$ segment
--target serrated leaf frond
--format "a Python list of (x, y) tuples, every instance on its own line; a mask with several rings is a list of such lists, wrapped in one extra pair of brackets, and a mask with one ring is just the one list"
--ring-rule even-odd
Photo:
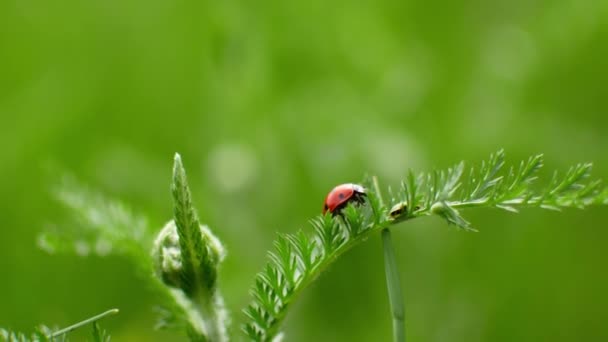
[(37, 236), (37, 246), (47, 253), (68, 253), (83, 256), (92, 254), (103, 256), (114, 254), (127, 256), (145, 273), (150, 272), (149, 261), (149, 246), (153, 237), (146, 217), (134, 211), (121, 201), (104, 195), (89, 188), (67, 175), (60, 184), (54, 187), (52, 193), (56, 199), (70, 214), (68, 222), (61, 224), (48, 224), (42, 232)]
[(537, 207), (556, 210), (569, 207), (583, 208), (593, 204), (602, 204), (606, 197), (600, 181), (588, 181), (591, 168), (591, 163), (584, 163), (573, 166), (564, 176), (554, 173), (552, 179), (544, 189), (537, 186), (538, 174), (543, 166), (543, 154), (530, 157), (527, 161), (520, 162), (518, 167), (512, 166), (505, 170), (505, 152), (501, 150), (490, 156), (489, 160), (482, 162), (479, 168), (472, 167), (465, 173), (463, 163), (444, 172), (433, 172), (422, 175), (416, 184), (411, 184), (411, 172), (408, 176), (408, 185), (404, 190), (404, 197), (412, 201), (411, 189), (423, 193), (424, 197), (421, 201), (424, 205), (415, 210), (410, 210), (407, 215), (401, 215), (393, 219), (398, 222), (420, 216), (435, 214), (445, 219), (449, 223), (470, 231), (472, 226), (460, 215), (459, 209), (477, 207), (492, 207), (516, 213), (522, 207)]
[(280, 234), (274, 244), (275, 248), (269, 255), (269, 261), (263, 271), (257, 275), (254, 286), (251, 291), (254, 301), (243, 311), (250, 320), (242, 329), (250, 339), (257, 341), (272, 341), (280, 334), (279, 329), (290, 305), (304, 288), (318, 277), (327, 266), (343, 253), (374, 232), (384, 227), (388, 223), (387, 210), (383, 206), (374, 192), (368, 194), (367, 204), (361, 207), (350, 204), (345, 208), (340, 216), (321, 215), (311, 220), (312, 230), (311, 237), (301, 230), (293, 234)]
[(535, 155), (515, 166), (505, 168), (506, 162), (504, 151), (500, 150), (492, 155), (477, 168), (472, 167), (467, 170), (463, 161), (446, 170), (417, 174), (412, 171), (408, 172), (398, 191), (389, 190), (390, 200), (385, 206), (376, 186), (369, 186), (368, 197), (364, 206), (349, 205), (337, 216), (321, 215), (311, 220), (312, 230), (308, 233), (300, 231), (294, 234), (282, 234), (276, 239), (274, 251), (269, 254), (269, 261), (262, 272), (257, 275), (252, 292), (253, 302), (243, 311), (250, 321), (242, 328), (246, 335), (253, 341), (271, 341), (280, 335), (279, 329), (289, 307), (301, 291), (313, 281), (339, 256), (374, 233), (388, 226), (423, 216), (436, 215), (442, 218), (449, 224), (467, 230), (474, 230), (470, 223), (462, 216), (461, 211), (466, 208), (483, 207), (497, 208), (513, 212), (525, 207), (538, 207), (552, 209), (571, 207), (583, 208), (593, 204), (608, 204), (608, 189), (602, 189), (600, 181), (587, 181), (592, 164), (580, 164), (573, 167), (561, 178), (556, 174), (546, 189), (534, 187), (543, 164), (543, 155)]

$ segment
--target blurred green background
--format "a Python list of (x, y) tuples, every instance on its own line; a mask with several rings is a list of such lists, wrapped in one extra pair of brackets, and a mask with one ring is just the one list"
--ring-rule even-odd
[[(182, 153), (200, 216), (228, 246), (229, 254), (221, 272), (221, 287), (237, 329), (244, 316), (239, 312), (249, 301), (248, 291), (255, 273), (260, 270), (276, 233), (309, 228), (307, 220), (319, 213), (324, 196), (335, 184), (361, 180), (365, 174), (377, 174), (385, 185), (397, 183), (409, 167), (419, 170), (448, 166), (462, 159), (476, 163), (503, 146), (511, 162), (544, 151), (548, 169), (564, 169), (579, 161), (595, 161), (595, 175), (608, 180), (608, 1), (365, 1), (247, 2), (225, 1), (2, 1), (0, 5), (0, 176), (2, 227), (0, 231), (0, 326), (29, 332), (38, 323), (65, 326), (111, 307), (120, 307), (120, 315), (102, 322), (117, 341), (160, 341), (184, 339), (182, 332), (155, 332), (155, 299), (124, 258), (47, 256), (36, 247), (36, 236), (46, 225), (60, 222), (69, 215), (54, 202), (48, 191), (57, 180), (46, 171), (51, 164), (109, 195), (123, 199), (159, 228), (171, 217), (170, 178), (173, 152)], [(561, 213), (532, 210), (516, 215), (487, 209), (464, 212), (481, 233), (462, 233), (432, 218), (401, 225), (393, 231), (406, 299), (408, 337), (413, 341), (608, 341), (607, 209), (598, 207)], [(391, 331), (379, 236), (375, 236), (336, 262), (300, 299), (289, 315), (286, 327), (288, 341), (389, 341)]]

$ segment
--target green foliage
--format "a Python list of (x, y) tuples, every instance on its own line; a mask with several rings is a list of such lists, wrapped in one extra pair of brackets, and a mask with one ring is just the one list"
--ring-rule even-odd
[(136, 213), (123, 202), (91, 190), (70, 177), (65, 177), (62, 182), (53, 189), (53, 194), (58, 202), (63, 205), (70, 214), (70, 221), (66, 223), (49, 225), (38, 237), (37, 242), (40, 248), (50, 254), (59, 253), (64, 253), (82, 256), (86, 256), (92, 253), (100, 256), (119, 255), (126, 257), (134, 267), (136, 272), (144, 279), (155, 293), (160, 304), (165, 308), (165, 315), (159, 317), (158, 328), (164, 328), (184, 325), (187, 319), (182, 307), (176, 301), (168, 288), (161, 283), (154, 275), (153, 264), (150, 254), (153, 236), (146, 217), (140, 213)]
[(173, 178), (171, 189), (174, 201), (174, 219), (165, 226), (159, 234), (154, 245), (153, 252), (157, 273), (166, 285), (172, 287), (169, 291), (186, 316), (188, 323), (187, 332), (192, 341), (227, 341), (227, 331), (228, 319), (222, 298), (216, 287), (218, 268), (225, 254), (224, 248), (208, 227), (201, 225), (193, 205), (185, 171), (182, 164), (180, 156), (176, 154), (174, 159)]
[(190, 297), (196, 296), (198, 291), (202, 291), (207, 296), (212, 296), (216, 291), (216, 286), (218, 267), (224, 256), (224, 248), (208, 227), (201, 225), (193, 205), (185, 171), (182, 164), (180, 155), (176, 154), (174, 159), (173, 180), (171, 188), (174, 201), (174, 221), (178, 237), (182, 268), (181, 277), (183, 281), (182, 290)]
[(280, 326), (290, 306), (302, 290), (321, 274), (324, 269), (340, 255), (382, 228), (407, 220), (428, 215), (438, 215), (451, 224), (466, 230), (473, 230), (469, 222), (461, 216), (459, 209), (473, 207), (493, 207), (515, 212), (522, 207), (539, 207), (549, 209), (572, 207), (582, 208), (594, 204), (606, 204), (608, 200), (608, 191), (600, 189), (600, 181), (587, 181), (592, 164), (580, 164), (573, 167), (560, 179), (556, 172), (548, 187), (540, 191), (533, 190), (532, 186), (542, 165), (542, 155), (538, 155), (520, 163), (518, 168), (510, 167), (506, 174), (502, 174), (505, 161), (502, 149), (481, 164), (478, 172), (471, 168), (467, 179), (463, 179), (465, 166), (463, 162), (445, 171), (437, 171), (416, 175), (410, 171), (401, 186), (398, 196), (393, 196), (389, 207), (385, 207), (376, 186), (369, 192), (367, 204), (361, 208), (350, 205), (338, 216), (324, 215), (311, 220), (313, 231), (310, 237), (301, 231), (294, 234), (280, 235), (276, 241), (274, 251), (269, 253), (269, 261), (263, 271), (257, 275), (252, 291), (253, 301), (244, 311), (250, 320), (243, 328), (248, 337), (256, 341), (271, 341), (279, 335)]
[(446, 171), (436, 171), (415, 176), (410, 172), (407, 183), (402, 184), (400, 193), (402, 202), (395, 203), (394, 206), (407, 205), (410, 209), (403, 214), (393, 217), (395, 223), (416, 217), (434, 214), (444, 218), (448, 223), (467, 230), (472, 230), (471, 224), (460, 215), (459, 209), (477, 207), (492, 207), (516, 213), (520, 208), (533, 207), (555, 210), (568, 207), (583, 208), (595, 204), (605, 204), (608, 200), (608, 192), (601, 188), (600, 180), (588, 181), (592, 165), (588, 163), (575, 165), (561, 178), (556, 171), (547, 187), (538, 190), (534, 187), (539, 171), (543, 166), (543, 155), (537, 155), (521, 162), (517, 168), (512, 166), (508, 170), (504, 170), (505, 160), (503, 150), (491, 155), (488, 161), (484, 161), (478, 171), (471, 167), (468, 173), (468, 177), (464, 178), (464, 162)]
[(257, 341), (271, 341), (277, 336), (281, 324), (290, 306), (304, 288), (318, 277), (321, 272), (338, 257), (369, 235), (385, 226), (389, 223), (388, 218), (380, 206), (375, 193), (369, 193), (369, 205), (362, 209), (349, 205), (345, 208), (341, 216), (333, 217), (330, 213), (318, 217), (312, 220), (313, 233), (310, 238), (302, 231), (292, 234), (280, 235), (276, 241), (274, 251), (269, 253), (269, 261), (264, 270), (256, 278), (252, 293), (254, 300), (245, 310), (245, 314), (250, 318), (250, 322), (245, 325), (243, 329), (250, 338)]
[(214, 291), (217, 277), (217, 267), (220, 257), (220, 252), (210, 246), (209, 236), (201, 234), (199, 221), (195, 210), (193, 206), (185, 172), (179, 154), (176, 154), (174, 159), (173, 182), (171, 189), (174, 201), (174, 219), (179, 237), (179, 242), (181, 254), (182, 276), (184, 283), (184, 287), (182, 288), (187, 295), (194, 296), (197, 289), (211, 293)]
[(2, 341), (13, 342), (63, 342), (68, 341), (68, 334), (73, 331), (81, 327), (92, 323), (93, 328), (92, 333), (92, 338), (94, 342), (110, 342), (110, 335), (104, 330), (99, 327), (98, 321), (103, 318), (118, 313), (118, 309), (112, 309), (79, 322), (63, 329), (54, 330), (45, 326), (40, 326), (30, 335), (10, 331), (0, 328), (0, 338)]
[[(198, 220), (191, 204), (189, 191), (181, 163), (176, 163), (172, 192), (176, 200), (176, 221), (185, 228), (185, 239), (179, 239), (177, 235), (179, 231), (173, 221), (165, 227), (171, 231), (167, 235), (175, 234), (177, 244), (185, 242), (187, 246), (195, 246), (196, 254), (187, 254), (186, 259), (197, 263), (201, 267), (196, 267), (191, 263), (182, 263), (183, 255), (177, 254), (180, 261), (180, 277), (187, 286), (189, 295), (164, 283), (162, 278), (155, 277), (154, 267), (157, 260), (150, 252), (154, 236), (144, 216), (133, 212), (128, 206), (118, 200), (109, 198), (91, 190), (70, 178), (66, 178), (53, 192), (59, 203), (65, 206), (72, 215), (69, 224), (51, 225), (37, 237), (39, 247), (49, 253), (61, 252), (84, 256), (94, 253), (101, 256), (115, 254), (127, 257), (133, 264), (137, 272), (157, 294), (157, 298), (162, 308), (157, 328), (182, 328), (192, 335), (201, 335), (205, 330), (222, 337), (214, 340), (220, 341), (225, 338), (225, 327), (224, 322), (228, 321), (221, 296), (215, 288), (217, 264), (223, 256), (223, 249), (217, 240), (205, 226), (199, 226), (199, 242), (193, 244), (191, 239), (197, 236), (189, 230)], [(191, 268), (189, 274), (181, 274), (181, 264)], [(200, 243), (209, 244), (206, 251), (202, 251)], [(161, 248), (157, 242), (154, 255)], [(214, 267), (210, 269), (209, 257)], [(198, 259), (204, 255), (209, 259)], [(192, 270), (197, 270), (195, 277)]]
[(94, 322), (93, 325), (93, 330), (92, 334), (93, 340), (95, 342), (109, 342), (111, 338), (109, 334), (103, 329), (99, 326), (98, 322)]
[[(33, 250), (33, 234), (49, 218), (60, 224), (57, 229), (74, 229), (58, 219), (62, 213), (43, 193), (48, 185), (40, 167), (50, 163), (68, 167), (80, 180), (148, 215), (150, 228), (156, 231), (171, 218), (169, 187), (173, 148), (178, 145), (188, 172), (193, 198), (203, 225), (211, 213), (215, 229), (224, 229), (232, 263), (220, 272), (219, 289), (235, 310), (253, 277), (264, 265), (260, 256), (272, 246), (275, 231), (291, 233), (302, 227), (310, 238), (308, 219), (316, 216), (325, 191), (335, 182), (359, 180), (366, 169), (379, 175), (383, 185), (398, 184), (408, 166), (420, 171), (464, 159), (476, 162), (503, 144), (507, 153), (507, 165), (539, 150), (546, 154), (546, 169), (567, 171), (567, 162), (594, 161), (594, 173), (608, 181), (608, 95), (608, 1), (445, 2), (431, 7), (427, 1), (251, 2), (211, 1), (1, 1), (0, 125), (2, 146), (0, 157), (2, 225), (0, 256), (2, 267), (0, 324), (30, 332), (31, 322), (44, 322), (51, 311), (70, 316), (89, 305), (72, 299), (95, 295), (94, 303), (120, 302), (131, 338), (144, 335), (152, 342), (168, 340), (167, 333), (149, 335), (150, 307), (164, 300), (146, 286), (148, 273), (138, 281), (126, 274), (104, 277), (133, 264), (129, 256), (87, 261), (63, 256), (52, 258)], [(493, 209), (471, 212), (458, 208), (463, 217), (484, 233), (474, 237), (442, 229), (443, 219), (434, 218), (397, 227), (392, 236), (402, 265), (422, 273), (404, 276), (417, 292), (407, 305), (424, 309), (408, 318), (424, 323), (412, 328), (417, 341), (608, 341), (608, 273), (600, 271), (607, 261), (608, 211), (603, 208), (559, 214), (532, 209), (519, 217)], [(358, 300), (355, 312), (322, 320), (314, 315), (300, 315), (286, 336), (293, 341), (338, 340), (355, 341), (386, 340), (384, 316), (360, 314), (374, 311), (383, 292), (382, 267), (366, 269), (369, 292), (381, 294)], [(302, 309), (336, 305), (338, 290), (329, 284), (326, 291), (313, 291)], [(344, 272), (365, 257), (358, 252), (338, 265)], [(343, 287), (341, 297), (356, 298), (359, 286)], [(489, 250), (497, 251), (472, 267), (469, 257), (483, 255)], [(442, 282), (425, 285), (439, 268)], [(322, 281), (350, 275), (337, 269)], [(179, 316), (163, 321), (181, 330)], [(553, 174), (543, 172), (538, 184), (547, 184)], [(332, 320), (333, 332), (316, 324)], [(432, 225), (439, 228), (424, 233), (418, 229)], [(375, 235), (366, 247), (381, 243)]]
[(135, 213), (126, 205), (118, 200), (109, 198), (91, 190), (68, 176), (60, 184), (53, 189), (53, 194), (59, 203), (63, 205), (71, 214), (71, 222), (59, 225), (50, 225), (38, 236), (38, 247), (49, 253), (64, 252), (84, 256), (92, 253), (102, 256), (113, 254), (127, 255), (134, 260), (134, 264), (149, 269), (147, 262), (151, 240), (148, 223), (145, 216)]
[[(391, 201), (385, 205), (375, 178), (367, 184), (369, 190), (365, 203), (361, 205), (351, 203), (337, 215), (321, 215), (311, 220), (312, 230), (310, 234), (302, 230), (294, 234), (280, 234), (268, 255), (269, 261), (262, 272), (258, 274), (251, 292), (254, 301), (244, 310), (249, 320), (242, 328), (249, 338), (256, 341), (270, 341), (281, 337), (280, 327), (289, 309), (300, 293), (324, 271), (338, 257), (376, 232), (407, 220), (425, 216), (436, 215), (464, 230), (473, 230), (470, 224), (460, 213), (460, 209), (478, 207), (498, 208), (512, 212), (524, 207), (555, 209), (570, 207), (583, 208), (591, 204), (608, 204), (608, 190), (600, 188), (600, 181), (588, 181), (591, 164), (580, 164), (571, 168), (562, 178), (555, 174), (547, 186), (537, 191), (534, 185), (543, 163), (541, 154), (505, 171), (504, 152), (499, 151), (482, 163), (478, 171), (472, 167), (467, 173), (463, 162), (449, 169), (416, 175), (410, 171), (396, 194), (390, 191)], [(225, 253), (222, 245), (209, 228), (200, 223), (193, 204), (181, 158), (176, 154), (171, 189), (174, 201), (174, 218), (158, 233), (154, 245), (144, 217), (134, 214), (120, 202), (110, 200), (70, 183), (57, 191), (58, 199), (75, 213), (76, 222), (87, 229), (56, 231), (42, 236), (39, 242), (46, 250), (82, 251), (77, 242), (96, 247), (95, 251), (117, 252), (127, 256), (150, 276), (153, 264), (158, 277), (145, 277), (158, 291), (165, 307), (160, 327), (182, 327), (192, 341), (227, 341), (228, 317), (217, 284), (218, 267)], [(394, 316), (400, 325), (404, 319), (402, 307), (393, 306)], [(107, 341), (107, 336), (94, 326), (95, 341)], [(396, 266), (389, 264), (390, 278), (396, 279)], [(99, 248), (100, 241), (109, 243), (109, 248)], [(399, 297), (397, 289), (392, 287), (393, 298)], [(386, 241), (390, 243), (390, 236), (385, 234)], [(148, 250), (152, 246), (152, 256)]]
[(58, 342), (67, 341), (67, 339), (64, 335), (60, 338), (51, 340), (50, 335), (50, 329), (45, 326), (41, 326), (36, 328), (34, 332), (29, 335), (21, 332), (15, 332), (0, 328), (0, 340), (8, 342)]

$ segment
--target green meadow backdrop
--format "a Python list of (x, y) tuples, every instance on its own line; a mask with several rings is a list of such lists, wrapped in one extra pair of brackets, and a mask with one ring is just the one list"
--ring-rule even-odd
[[(0, 12), (0, 326), (29, 332), (38, 324), (65, 326), (115, 306), (122, 312), (102, 322), (116, 341), (186, 341), (182, 332), (154, 331), (156, 299), (126, 259), (46, 254), (37, 247), (37, 234), (46, 227), (67, 225), (69, 214), (54, 201), (50, 191), (65, 173), (111, 197), (120, 198), (159, 229), (173, 214), (169, 188), (173, 153), (181, 152), (202, 221), (210, 225), (229, 249), (221, 271), (219, 284), (229, 307), (237, 337), (253, 276), (261, 269), (277, 232), (311, 229), (307, 221), (320, 212), (325, 195), (335, 184), (362, 180), (366, 174), (377, 175), (384, 185), (398, 184), (407, 171), (447, 167), (460, 160), (476, 163), (503, 147), (511, 163), (540, 152), (545, 153), (547, 168), (563, 170), (580, 161), (594, 161), (594, 175), (608, 181), (608, 1), (553, 1), (299, 1), (76, 1), (2, 0)], [(473, 210), (465, 213), (480, 233), (459, 232), (433, 217), (395, 227), (393, 235), (404, 288), (408, 337), (413, 341), (608, 341), (608, 209), (598, 207), (559, 213), (532, 209), (517, 215), (495, 210)], [(392, 333), (379, 236), (375, 236), (334, 263), (297, 302), (286, 322), (286, 341), (389, 341)], [(86, 339), (89, 327), (73, 335), (75, 341)]]

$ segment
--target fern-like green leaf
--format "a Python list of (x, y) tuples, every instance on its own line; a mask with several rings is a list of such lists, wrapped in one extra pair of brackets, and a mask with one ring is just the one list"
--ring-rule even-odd
[[(13, 342), (51, 342), (50, 335), (49, 330), (46, 326), (41, 326), (36, 329), (32, 334), (27, 334), (20, 332), (11, 331), (6, 329), (0, 328), (0, 341)], [(61, 342), (66, 341), (65, 335), (52, 342)]]
[(65, 252), (85, 256), (89, 254), (96, 254), (102, 256), (113, 254), (127, 255), (137, 260), (136, 264), (145, 264), (148, 259), (148, 250), (152, 237), (146, 217), (135, 212), (119, 200), (109, 198), (84, 186), (72, 178), (66, 176), (62, 182), (53, 189), (53, 194), (59, 203), (65, 207), (71, 214), (71, 220), (67, 223), (49, 225), (38, 237), (38, 246), (48, 253)]
[(63, 342), (68, 341), (68, 333), (88, 324), (93, 324), (93, 339), (97, 342), (109, 342), (110, 338), (108, 334), (99, 328), (98, 323), (99, 320), (108, 316), (117, 314), (119, 309), (112, 309), (97, 315), (89, 318), (63, 329), (56, 329), (54, 330), (46, 326), (42, 325), (36, 328), (34, 332), (30, 335), (18, 332), (11, 331), (1, 328), (0, 329), (0, 340), (10, 342)]
[(350, 205), (345, 208), (342, 216), (333, 217), (329, 214), (320, 216), (312, 220), (313, 234), (309, 238), (302, 230), (294, 234), (280, 235), (275, 244), (275, 251), (271, 252), (269, 262), (263, 271), (256, 278), (255, 285), (252, 289), (253, 302), (244, 311), (251, 321), (242, 328), (249, 338), (256, 341), (272, 341), (279, 333), (279, 328), (291, 303), (295, 300), (300, 292), (311, 282), (333, 261), (371, 233), (384, 227), (389, 222), (384, 210), (380, 206), (379, 200), (374, 193), (369, 193), (367, 210)]
[(167, 224), (160, 232), (154, 245), (153, 253), (155, 257), (157, 272), (167, 286), (175, 287), (170, 291), (176, 302), (187, 316), (188, 324), (188, 334), (191, 340), (220, 342), (228, 340), (226, 329), (229, 322), (222, 298), (217, 288), (218, 267), (224, 256), (224, 248), (208, 227), (201, 225), (193, 205), (184, 167), (180, 157), (177, 153), (174, 158), (173, 179), (171, 187), (174, 203), (174, 219)]
[(275, 250), (269, 254), (269, 262), (261, 273), (257, 275), (252, 291), (253, 301), (244, 311), (249, 320), (242, 329), (250, 339), (256, 341), (272, 341), (280, 335), (280, 326), (290, 305), (304, 289), (313, 281), (339, 256), (374, 233), (388, 226), (419, 217), (436, 215), (444, 219), (447, 223), (466, 230), (474, 230), (471, 225), (461, 214), (462, 209), (478, 207), (492, 207), (514, 212), (525, 207), (539, 207), (549, 209), (559, 209), (567, 207), (583, 208), (595, 204), (608, 204), (608, 189), (602, 189), (599, 181), (587, 181), (592, 164), (580, 164), (573, 167), (561, 178), (556, 173), (547, 187), (539, 190), (533, 186), (543, 165), (543, 155), (536, 155), (505, 171), (505, 153), (501, 150), (493, 154), (476, 169), (471, 167), (467, 173), (463, 162), (445, 170), (419, 174), (409, 171), (396, 194), (389, 189), (391, 200), (387, 207), (371, 185), (366, 202), (363, 206), (348, 205), (338, 216), (321, 215), (311, 220), (312, 229), (309, 234), (299, 230), (296, 234), (280, 235), (275, 243)]
[[(204, 262), (209, 262), (208, 250), (203, 241), (203, 236), (200, 231), (200, 224), (195, 210), (193, 206), (185, 171), (182, 164), (180, 156), (176, 153), (175, 157), (173, 173), (173, 182), (171, 188), (174, 201), (174, 214), (179, 240), (181, 255), (183, 289), (188, 295), (192, 296), (194, 292), (203, 285), (207, 290), (211, 290), (215, 284), (216, 276), (215, 272), (210, 272), (207, 278), (199, 273), (204, 269), (216, 269), (216, 264), (209, 267), (205, 267), (201, 265)], [(200, 281), (203, 284), (196, 284)]]

